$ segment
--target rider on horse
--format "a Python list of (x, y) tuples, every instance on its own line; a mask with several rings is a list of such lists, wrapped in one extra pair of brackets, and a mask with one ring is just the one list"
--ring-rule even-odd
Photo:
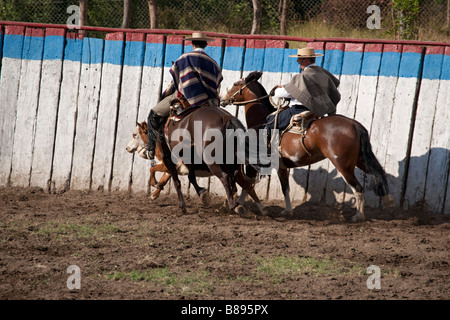
[(184, 39), (192, 41), (193, 51), (182, 55), (173, 65), (170, 71), (173, 81), (165, 91), (162, 99), (150, 112), (148, 118), (148, 142), (146, 156), (154, 164), (155, 150), (156, 140), (159, 135), (159, 129), (169, 114), (172, 102), (177, 99), (181, 101), (184, 107), (219, 106), (219, 99), (218, 92), (220, 84), (223, 79), (220, 67), (204, 50), (208, 41), (213, 41), (216, 39), (207, 37), (205, 33), (194, 32), (191, 37)]
[(293, 115), (306, 111), (310, 111), (321, 117), (326, 114), (330, 115), (335, 114), (337, 104), (340, 100), (341, 95), (337, 89), (340, 83), (338, 79), (328, 71), (321, 67), (315, 65), (315, 58), (324, 55), (315, 53), (313, 48), (303, 48), (298, 50), (296, 55), (291, 55), (288, 57), (296, 57), (302, 71), (301, 73), (294, 76), (290, 82), (282, 86), (278, 85), (271, 90), (270, 95), (277, 98), (282, 98), (289, 99), (289, 107), (279, 112), (278, 115), (274, 114), (269, 115), (266, 120), (268, 132), (275, 127), (275, 119), (277, 119), (276, 129), (283, 130), (290, 124), (290, 120)]

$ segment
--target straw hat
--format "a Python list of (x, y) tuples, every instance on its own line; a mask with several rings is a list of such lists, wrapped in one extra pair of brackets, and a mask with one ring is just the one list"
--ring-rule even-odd
[(191, 41), (214, 41), (215, 39), (206, 36), (206, 33), (200, 32), (193, 32), (191, 37), (184, 38), (186, 39), (184, 40)]
[(310, 58), (323, 56), (323, 54), (317, 53), (316, 54), (313, 48), (301, 48), (300, 50), (299, 48), (296, 55), (289, 55), (289, 57), (306, 58)]

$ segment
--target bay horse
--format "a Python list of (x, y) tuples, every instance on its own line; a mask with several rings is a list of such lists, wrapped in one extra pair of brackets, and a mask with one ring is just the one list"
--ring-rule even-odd
[[(235, 198), (237, 192), (236, 183), (254, 200), (262, 215), (267, 215), (266, 210), (254, 190), (252, 182), (244, 173), (243, 164), (238, 163), (237, 154), (237, 145), (227, 135), (227, 130), (246, 130), (240, 121), (225, 110), (215, 106), (206, 106), (192, 109), (184, 118), (174, 121), (170, 116), (164, 126), (164, 138), (161, 143), (162, 158), (172, 178), (177, 193), (180, 209), (184, 215), (186, 211), (186, 205), (181, 190), (176, 164), (181, 158), (188, 169), (188, 178), (199, 196), (206, 191), (196, 183), (196, 173), (200, 170), (208, 171), (217, 177), (225, 188), (229, 208), (239, 214), (244, 216), (245, 210), (242, 196), (237, 202)], [(206, 158), (206, 150), (211, 151), (210, 158)], [(231, 151), (227, 145), (233, 144)], [(183, 154), (186, 150), (190, 155)], [(232, 159), (231, 163), (225, 160)], [(200, 141), (196, 140), (198, 134)], [(210, 137), (211, 133), (215, 138)], [(175, 152), (176, 148), (179, 153)]]
[[(289, 169), (309, 165), (328, 158), (340, 173), (355, 195), (356, 199), (356, 213), (352, 218), (353, 222), (365, 220), (364, 209), (364, 189), (357, 179), (354, 172), (356, 166), (364, 171), (371, 179), (376, 195), (383, 197), (383, 201), (387, 207), (392, 201), (389, 195), (386, 173), (373, 153), (368, 132), (363, 125), (353, 119), (348, 118), (342, 115), (333, 115), (320, 118), (312, 122), (304, 135), (287, 131), (282, 135), (279, 147), (280, 165), (277, 171), (285, 201), (285, 208), (281, 214), (293, 216), (293, 212), (289, 192)], [(267, 116), (276, 110), (270, 102), (266, 89), (258, 81), (263, 72), (255, 71), (233, 84), (221, 101), (222, 106), (229, 104), (240, 104), (245, 105), (245, 116), (249, 128), (262, 128)]]

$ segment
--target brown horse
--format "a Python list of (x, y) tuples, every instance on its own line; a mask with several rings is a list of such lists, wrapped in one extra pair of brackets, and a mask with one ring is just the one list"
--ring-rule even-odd
[[(262, 214), (267, 214), (264, 207), (253, 188), (252, 183), (243, 172), (243, 164), (237, 160), (237, 145), (227, 135), (228, 129), (233, 131), (240, 130), (245, 131), (245, 128), (240, 121), (225, 110), (218, 107), (202, 107), (192, 111), (178, 122), (169, 118), (164, 127), (164, 139), (161, 143), (163, 161), (172, 177), (177, 193), (181, 211), (186, 214), (186, 205), (181, 190), (176, 165), (181, 159), (189, 170), (188, 178), (199, 196), (207, 191), (198, 185), (195, 178), (198, 171), (209, 171), (219, 179), (224, 186), (229, 208), (242, 215), (246, 212), (241, 197), (237, 203), (235, 199), (237, 190), (236, 183), (255, 201)], [(231, 149), (227, 146), (235, 146)]]
[[(374, 186), (375, 193), (379, 196), (383, 197), (383, 201), (390, 199), (385, 171), (373, 154), (367, 130), (357, 121), (341, 115), (324, 117), (312, 122), (304, 135), (287, 131), (282, 135), (280, 143), (280, 166), (277, 172), (285, 199), (286, 209), (281, 213), (292, 215), (293, 211), (289, 194), (289, 168), (306, 166), (328, 158), (342, 175), (347, 183), (351, 188), (356, 197), (356, 214), (352, 217), (352, 221), (365, 220), (364, 211), (364, 190), (354, 174), (355, 167), (359, 168), (369, 175)], [(221, 105), (232, 104), (245, 104), (245, 112), (248, 128), (256, 127), (261, 128), (267, 116), (275, 110), (269, 101), (266, 90), (258, 81), (262, 74), (261, 72), (252, 72), (245, 78), (234, 83), (222, 100)]]

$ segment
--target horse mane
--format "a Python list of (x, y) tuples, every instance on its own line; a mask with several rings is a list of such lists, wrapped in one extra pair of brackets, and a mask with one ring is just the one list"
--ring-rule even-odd
[[(256, 84), (258, 86), (261, 93), (261, 96), (268, 96), (267, 92), (262, 84), (258, 81), (262, 75), (262, 71), (252, 71), (245, 79), (245, 83), (248, 84), (252, 82)], [(268, 97), (261, 99), (262, 103), (266, 105), (269, 110), (269, 114), (277, 110), (276, 109), (270, 102)]]

